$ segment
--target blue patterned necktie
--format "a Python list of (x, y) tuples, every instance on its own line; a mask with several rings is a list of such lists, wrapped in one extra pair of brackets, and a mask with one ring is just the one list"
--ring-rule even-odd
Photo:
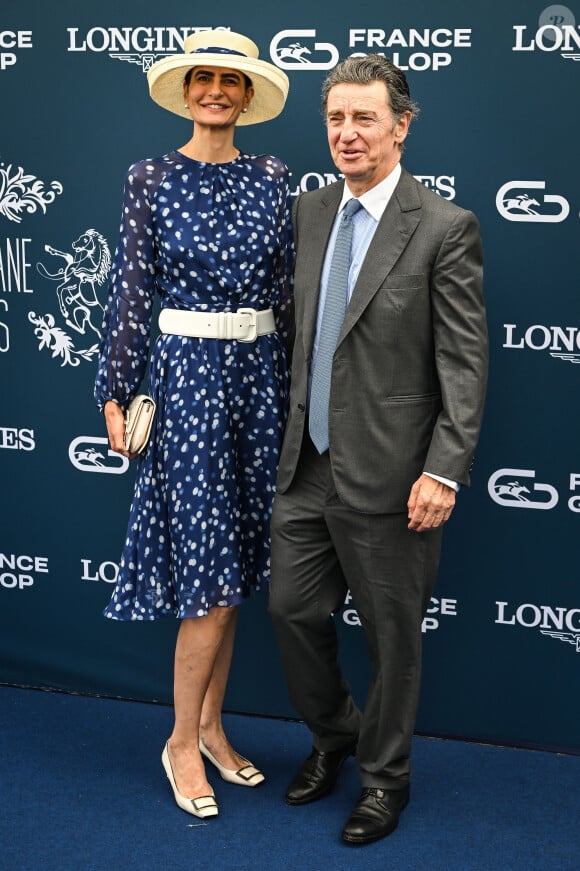
[(329, 271), (326, 296), (320, 330), (317, 353), (314, 363), (311, 384), (309, 415), (309, 429), (312, 441), (321, 455), (329, 446), (328, 418), (331, 376), (333, 357), (346, 312), (348, 301), (348, 284), (353, 226), (352, 217), (361, 207), (360, 201), (351, 198), (342, 211)]

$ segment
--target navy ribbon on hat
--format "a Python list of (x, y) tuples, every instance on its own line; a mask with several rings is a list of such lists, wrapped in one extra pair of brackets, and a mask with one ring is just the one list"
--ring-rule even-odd
[(202, 48), (199, 48), (189, 53), (191, 54), (200, 53), (210, 53), (227, 54), (236, 55), (244, 57), (247, 57), (247, 55), (240, 51), (235, 50), (222, 47), (206, 47)]

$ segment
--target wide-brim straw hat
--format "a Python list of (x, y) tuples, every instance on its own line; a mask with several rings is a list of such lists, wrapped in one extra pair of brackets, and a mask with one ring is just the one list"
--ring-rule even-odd
[(184, 76), (189, 69), (197, 66), (226, 68), (241, 71), (251, 79), (255, 92), (246, 113), (240, 114), (236, 124), (241, 125), (255, 124), (275, 118), (282, 110), (289, 90), (289, 80), (284, 72), (272, 64), (259, 59), (259, 50), (254, 42), (241, 34), (224, 30), (210, 30), (192, 34), (184, 41), (184, 53), (166, 57), (153, 64), (147, 73), (150, 94), (153, 100), (164, 108), (180, 116), (191, 120), (189, 109), (184, 105), (183, 88)]

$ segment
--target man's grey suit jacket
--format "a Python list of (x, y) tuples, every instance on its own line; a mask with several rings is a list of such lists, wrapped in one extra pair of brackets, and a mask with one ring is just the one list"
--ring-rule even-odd
[[(404, 512), (412, 485), (424, 470), (467, 485), (482, 418), (487, 374), (487, 333), (482, 288), (482, 254), (479, 227), (475, 216), (428, 190), (403, 169), (401, 178), (377, 228), (355, 286), (333, 360), (329, 416), (330, 461), (337, 493), (346, 506), (365, 513)], [(295, 474), (305, 427), (309, 368), (315, 331), (320, 280), (329, 235), (343, 192), (343, 181), (300, 196), (294, 205), (294, 217), (297, 252), (294, 284), (296, 333), (293, 355), (290, 412), (278, 473), (277, 490), (286, 492)]]

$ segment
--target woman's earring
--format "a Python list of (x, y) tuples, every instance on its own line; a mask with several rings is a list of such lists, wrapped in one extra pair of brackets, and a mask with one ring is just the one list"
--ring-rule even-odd
[(247, 113), (248, 109), (247, 107), (243, 109), (242, 108), (242, 112), (243, 114)]

